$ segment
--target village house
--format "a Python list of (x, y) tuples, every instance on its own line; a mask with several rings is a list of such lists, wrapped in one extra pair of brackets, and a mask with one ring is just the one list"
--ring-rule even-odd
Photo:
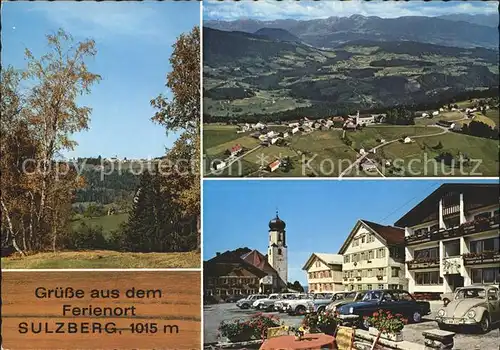
[(267, 137), (270, 138), (272, 138), (278, 135), (278, 133), (274, 131), (270, 131), (267, 133)]
[(361, 163), (361, 166), (364, 171), (372, 172), (377, 170), (377, 167), (374, 161), (365, 161)]
[(290, 123), (287, 125), (291, 128), (294, 128), (299, 126), (299, 123), (297, 122), (293, 122), (295, 123)]
[(268, 165), (269, 170), (272, 172), (273, 172), (279, 168), (281, 164), (281, 162), (278, 158), (278, 160), (276, 160)]
[(370, 114), (366, 114), (360, 115), (359, 112), (358, 113), (355, 120), (357, 125), (365, 126), (375, 124), (375, 118), (374, 116)]
[(436, 124), (446, 128), (450, 129), (450, 130), (455, 128), (455, 123), (451, 122), (452, 121), (441, 120), (436, 123)]
[(439, 111), (434, 111), (433, 113), (432, 111), (432, 116), (435, 116), (439, 115)]
[(263, 142), (268, 140), (268, 139), (267, 135), (263, 134), (259, 135), (258, 139)]
[(355, 130), (356, 128), (356, 124), (355, 124), (351, 121), (347, 121), (344, 125), (344, 127), (343, 128), (347, 130)]
[(203, 280), (204, 295), (209, 296), (217, 296), (222, 298), (233, 295), (248, 295), (258, 293), (260, 285), (260, 280), (266, 277), (267, 273), (241, 258), (243, 254), (248, 253), (248, 249), (241, 249), (243, 250), (227, 251), (224, 253), (217, 253), (215, 257), (203, 263)]
[(500, 218), (498, 195), (499, 191), (499, 184), (467, 184), (456, 183), (442, 185), (419, 203), (394, 224), (405, 228), (406, 276), (409, 282), (409, 293), (431, 296), (438, 299), (440, 294), (453, 292), (456, 288), (476, 284), (500, 284), (500, 249), (498, 233)]
[(263, 254), (256, 250), (252, 250), (242, 255), (241, 259), (248, 263), (265, 272), (267, 276), (265, 276), (259, 280), (259, 293), (270, 293), (279, 292), (284, 289), (288, 285), (282, 279), (277, 271), (273, 268), (269, 262), (268, 255), (264, 256)]
[(294, 134), (298, 132), (299, 131), (299, 127), (297, 126), (295, 127), (291, 130), (292, 135), (293, 134)]
[(218, 170), (224, 168), (226, 166), (226, 162), (222, 161), (217, 161), (219, 162), (215, 162), (214, 167), (215, 170)]
[(407, 136), (403, 139), (403, 143), (408, 144), (413, 142), (411, 138)]
[(343, 255), (343, 283), (346, 290), (395, 289), (406, 289), (407, 284), (404, 274), (404, 230), (396, 227), (382, 225), (365, 220), (358, 220), (338, 253)]
[(276, 144), (280, 139), (280, 137), (275, 137), (271, 139), (270, 142), (272, 144)]
[(229, 150), (230, 155), (232, 156), (236, 156), (241, 152), (242, 152), (243, 149), (242, 149), (241, 145), (238, 144), (234, 146)]
[(283, 134), (283, 138), (288, 138), (290, 136), (289, 133), (290, 132), (284, 132)]
[(307, 273), (308, 291), (311, 293), (319, 293), (343, 291), (344, 287), (342, 281), (342, 269), (343, 259), (342, 255), (336, 254), (313, 253), (302, 268)]

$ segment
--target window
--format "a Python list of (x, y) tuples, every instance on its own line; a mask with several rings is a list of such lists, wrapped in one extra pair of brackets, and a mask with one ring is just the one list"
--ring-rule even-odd
[(444, 245), (444, 249), (445, 257), (449, 257), (458, 256), (460, 255), (460, 241), (458, 240), (453, 240), (455, 241), (445, 242)]
[(414, 255), (415, 259), (429, 258), (438, 258), (439, 256), (439, 249), (438, 247), (434, 247), (434, 248), (423, 249), (419, 250), (415, 250), (415, 251)]
[(495, 237), (493, 238), (481, 240), (473, 241), (470, 242), (470, 251), (474, 253), (481, 253), (485, 251), (499, 251), (500, 249), (500, 239), (499, 237)]
[(369, 260), (374, 259), (374, 251), (372, 250), (371, 249), (368, 253), (368, 258)]
[(476, 220), (482, 218), (487, 218), (487, 219), (491, 217), (491, 212), (485, 212), (481, 213), (474, 215), (474, 220)]
[(361, 291), (362, 290), (362, 286), (363, 285), (359, 284), (358, 283), (357, 290)]
[(361, 243), (365, 243), (365, 237), (364, 235), (361, 239)]
[(367, 238), (367, 242), (370, 243), (374, 242), (375, 240), (375, 238), (373, 234), (369, 234)]
[(377, 258), (384, 258), (385, 256), (385, 249), (383, 248), (381, 248), (377, 250)]
[(412, 301), (414, 300), (411, 295), (407, 292), (402, 291), (400, 292), (396, 292), (394, 293), (398, 300), (403, 301)]
[(350, 255), (345, 255), (344, 258), (344, 263), (349, 263), (350, 261)]
[(425, 228), (415, 229), (414, 232), (415, 235), (424, 234), (430, 231), (429, 230), (427, 227), (423, 227)]
[(353, 242), (353, 247), (359, 246), (359, 240), (358, 239), (354, 239)]
[(373, 274), (372, 269), (368, 269), (367, 272), (367, 277), (373, 277)]
[(367, 277), (367, 270), (362, 270), (362, 277)]
[(415, 275), (416, 284), (419, 285), (438, 285), (442, 283), (440, 278), (439, 275), (439, 271), (433, 271), (429, 272), (416, 272)]
[(372, 284), (368, 284), (367, 286), (367, 290), (372, 290)]
[(391, 277), (399, 277), (400, 269), (399, 267), (392, 267), (391, 270)]
[(378, 287), (378, 289), (384, 289), (384, 284), (379, 284)]
[(451, 228), (460, 226), (460, 217), (458, 216), (450, 218), (444, 220), (445, 226), (447, 228)]
[(362, 261), (366, 260), (365, 257), (365, 252), (363, 252), (361, 253), (361, 257), (360, 261)]
[(278, 250), (278, 255), (281, 255), (282, 253), (282, 251), (280, 247)]
[(488, 291), (488, 300), (493, 301), (499, 300), (498, 299), (498, 290), (499, 289), (493, 288), (489, 290)]

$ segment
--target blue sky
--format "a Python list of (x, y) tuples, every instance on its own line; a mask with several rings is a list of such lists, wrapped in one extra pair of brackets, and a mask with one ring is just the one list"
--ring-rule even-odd
[(222, 20), (234, 20), (243, 18), (263, 20), (288, 19), (305, 19), (324, 18), (332, 16), (342, 17), (357, 14), (368, 16), (378, 16), (384, 18), (406, 16), (438, 16), (452, 13), (475, 14), (487, 14), (498, 13), (498, 1), (451, 1), (447, 2), (439, 1), (426, 2), (420, 1), (362, 1), (358, 0), (344, 1), (338, 1), (286, 0), (282, 1), (270, 0), (260, 0), (256, 2), (249, 0), (242, 0), (238, 2), (226, 1), (220, 2), (213, 0), (204, 0), (203, 15), (205, 20), (217, 19)]
[(68, 32), (78, 41), (88, 38), (95, 39), (98, 55), (88, 63), (89, 70), (102, 76), (102, 81), (92, 89), (92, 94), (81, 98), (79, 102), (93, 108), (90, 130), (76, 134), (74, 138), (79, 144), (73, 152), (66, 153), (67, 157), (80, 156), (115, 156), (133, 158), (160, 157), (176, 138), (175, 134), (166, 135), (164, 128), (149, 121), (154, 112), (149, 102), (160, 93), (168, 93), (165, 86), (166, 76), (170, 69), (169, 58), (172, 52), (172, 46), (179, 35), (200, 24), (200, 4), (196, 2), (89, 2), (23, 2), (2, 2), (2, 61), (4, 65), (11, 64), (17, 68), (25, 68), (24, 48), (28, 47), (37, 57), (47, 51), (45, 35), (61, 28)]
[[(203, 205), (203, 250), (204, 260), (208, 260), (217, 253), (245, 246), (266, 253), (268, 244), (268, 223), (275, 215), (276, 208), (279, 208), (279, 216), (287, 224), (287, 240), (289, 260), (289, 280), (306, 283), (305, 275), (301, 268), (312, 252), (337, 253), (358, 219), (364, 219), (387, 225), (391, 225), (439, 186), (454, 181), (418, 180), (355, 181), (322, 180), (300, 181), (292, 180), (258, 181), (205, 180), (204, 184)], [(477, 182), (498, 182), (482, 180)]]

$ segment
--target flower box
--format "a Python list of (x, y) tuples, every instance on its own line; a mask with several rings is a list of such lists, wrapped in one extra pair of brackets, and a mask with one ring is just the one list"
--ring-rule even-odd
[(227, 339), (232, 343), (236, 343), (249, 341), (255, 339), (254, 336), (254, 331), (252, 330), (245, 330), (240, 333), (235, 335), (227, 336)]
[[(392, 333), (383, 332), (380, 334), (380, 338), (389, 340), (395, 342), (399, 342), (403, 341), (403, 336), (402, 332)], [(378, 329), (374, 327), (369, 327), (369, 334), (376, 337), (379, 333)]]

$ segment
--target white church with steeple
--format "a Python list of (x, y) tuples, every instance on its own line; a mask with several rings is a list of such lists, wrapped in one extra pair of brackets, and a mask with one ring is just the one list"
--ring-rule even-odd
[(268, 262), (276, 271), (285, 284), (288, 282), (288, 263), (286, 239), (286, 234), (285, 229), (286, 225), (285, 222), (280, 219), (276, 211), (276, 217), (272, 219), (269, 223), (269, 235), (268, 258)]

